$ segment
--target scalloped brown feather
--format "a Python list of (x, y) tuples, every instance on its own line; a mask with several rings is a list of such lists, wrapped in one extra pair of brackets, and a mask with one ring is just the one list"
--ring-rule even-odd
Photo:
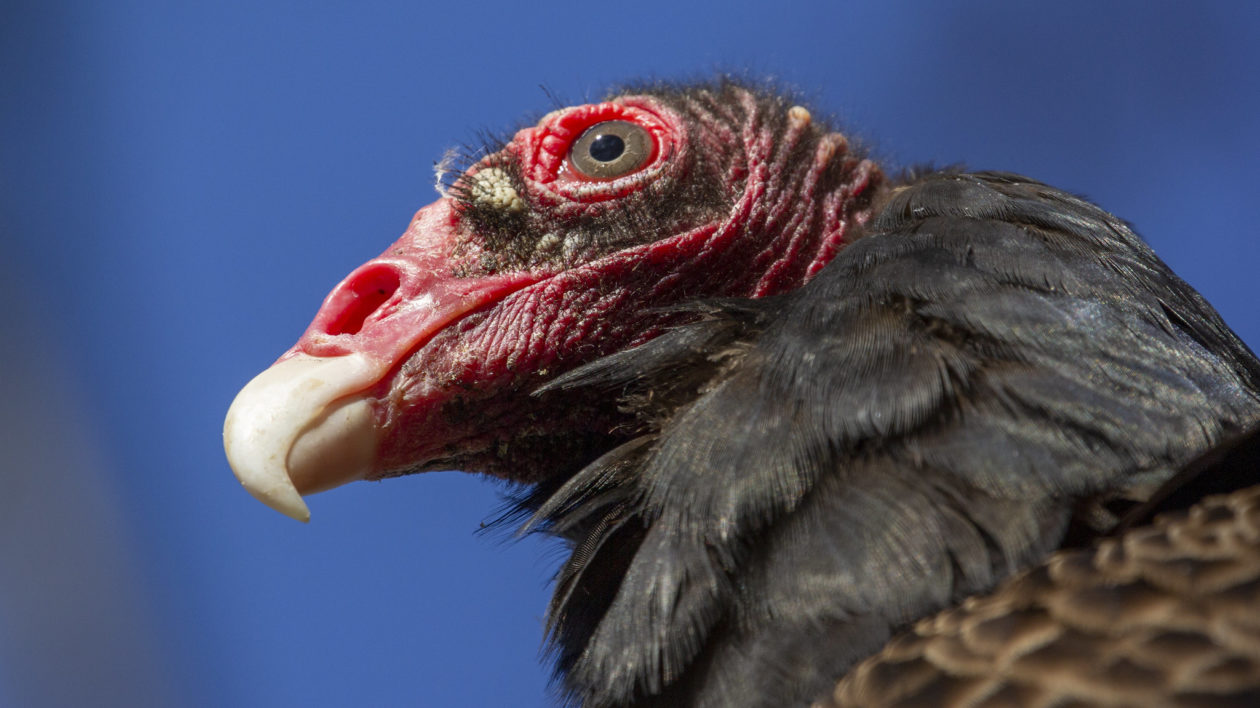
[(1260, 493), (1260, 485), (1224, 496), (1212, 496), (1187, 511), (1161, 515), (1153, 524), (1101, 542), (1095, 549), (1059, 552), (1043, 564), (1008, 581), (991, 594), (966, 600), (962, 605), (917, 623), (911, 633), (895, 639), (839, 682), (827, 708), (872, 707), (1121, 706), (1260, 706)]

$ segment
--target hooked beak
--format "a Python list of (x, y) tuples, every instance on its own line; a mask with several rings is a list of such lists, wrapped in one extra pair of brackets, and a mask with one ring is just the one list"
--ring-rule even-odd
[(388, 418), (389, 401), (377, 385), (388, 380), (409, 357), (445, 327), (467, 315), (543, 278), (543, 274), (513, 273), (476, 277), (456, 277), (451, 255), (456, 249), (456, 217), (449, 201), (444, 199), (419, 210), (405, 234), (380, 257), (359, 267), (335, 287), (298, 343), (272, 366), (247, 383), (230, 406), (224, 425), (224, 448), (235, 475), (251, 494), (272, 508), (303, 522), (311, 516), (302, 496), (389, 472), (378, 468), (382, 431), (376, 417)]
[(262, 503), (292, 518), (305, 522), (311, 517), (302, 495), (323, 491), (364, 477), (372, 470), (377, 444), (370, 402), (365, 397), (351, 393), (373, 383), (370, 363), (360, 354), (324, 358), (299, 354), (281, 361), (252, 379), (235, 398), (225, 419), (224, 445), (228, 461), (241, 484)]

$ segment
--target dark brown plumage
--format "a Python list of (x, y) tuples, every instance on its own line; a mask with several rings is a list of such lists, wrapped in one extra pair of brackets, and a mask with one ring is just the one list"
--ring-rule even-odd
[(1260, 485), (1225, 495), (1211, 496), (1186, 511), (1168, 512), (1151, 524), (1099, 542), (1096, 548), (1061, 552), (986, 595), (968, 599), (958, 607), (917, 622), (912, 632), (896, 639), (839, 683), (826, 706), (837, 708), (888, 708), (918, 706), (1022, 706), (1048, 708), (1053, 706), (1146, 707), (1162, 706), (1241, 707), (1260, 705), (1260, 505)]

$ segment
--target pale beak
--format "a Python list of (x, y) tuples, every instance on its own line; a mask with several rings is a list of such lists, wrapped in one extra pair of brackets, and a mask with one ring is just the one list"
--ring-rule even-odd
[(372, 468), (378, 443), (370, 401), (360, 393), (379, 378), (379, 368), (357, 353), (331, 357), (317, 357), (296, 353), (279, 361), (249, 382), (237, 396), (229, 408), (224, 427), (224, 445), (228, 460), (239, 481), (256, 498), (276, 510), (302, 522), (310, 520), (309, 509), (301, 497), (366, 477)]

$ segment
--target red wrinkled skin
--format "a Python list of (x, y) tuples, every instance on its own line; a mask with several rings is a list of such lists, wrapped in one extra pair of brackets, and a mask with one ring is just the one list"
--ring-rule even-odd
[[(547, 445), (551, 435), (586, 430), (595, 436), (617, 433), (613, 400), (602, 406), (608, 416), (589, 413), (560, 398), (530, 396), (542, 383), (581, 363), (649, 340), (679, 316), (662, 313), (659, 308), (697, 298), (771, 295), (801, 286), (836, 254), (852, 230), (869, 216), (870, 194), (882, 178), (874, 164), (848, 155), (843, 137), (811, 127), (808, 116), (767, 115), (765, 106), (745, 91), (740, 120), (704, 112), (702, 103), (671, 104), (652, 96), (631, 96), (550, 113), (536, 126), (519, 131), (506, 148), (471, 167), (463, 180), (510, 160), (521, 183), (513, 184), (526, 207), (558, 224), (617, 209), (622, 201), (642, 190), (698, 179), (712, 179), (727, 203), (719, 215), (706, 221), (643, 225), (656, 239), (560, 266), (545, 260), (517, 270), (469, 276), (487, 248), (453, 196), (448, 196), (419, 211), (405, 234), (380, 257), (362, 266), (337, 287), (293, 350), (321, 356), (364, 351), (380, 369), (380, 380), (369, 389), (382, 437), (374, 478), (453, 466), (531, 483), (549, 472), (540, 461), (536, 470), (520, 445)], [(610, 181), (585, 179), (566, 166), (569, 146), (591, 125), (611, 119), (636, 122), (651, 134), (654, 148), (641, 169)], [(788, 167), (792, 150), (809, 148), (814, 154), (798, 167)], [(711, 175), (699, 169), (701, 154), (710, 158)], [(824, 190), (825, 175), (842, 171)]]

